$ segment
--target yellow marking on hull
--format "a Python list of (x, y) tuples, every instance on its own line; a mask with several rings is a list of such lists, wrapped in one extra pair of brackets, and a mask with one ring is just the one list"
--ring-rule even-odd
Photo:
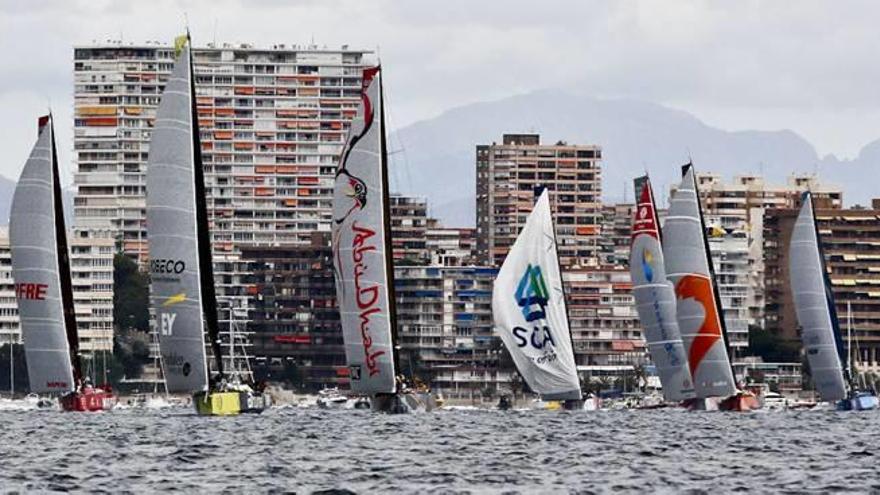
[(196, 393), (193, 398), (197, 412), (201, 415), (223, 416), (236, 415), (241, 413), (240, 393), (236, 392), (212, 392), (204, 393)]

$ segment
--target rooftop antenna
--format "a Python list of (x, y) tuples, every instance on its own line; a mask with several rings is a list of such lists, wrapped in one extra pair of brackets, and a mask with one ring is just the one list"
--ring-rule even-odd
[(215, 48), (217, 47), (217, 32), (218, 20), (216, 16), (215, 16), (214, 20), (213, 33), (213, 38), (212, 42)]

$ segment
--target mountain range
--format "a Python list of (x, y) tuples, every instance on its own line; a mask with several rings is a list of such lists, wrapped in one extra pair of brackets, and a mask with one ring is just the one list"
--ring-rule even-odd
[(880, 196), (874, 184), (864, 180), (880, 159), (880, 140), (868, 144), (854, 160), (839, 160), (833, 156), (820, 158), (812, 145), (793, 131), (727, 131), (707, 125), (689, 113), (653, 103), (631, 100), (599, 99), (558, 90), (544, 90), (488, 102), (471, 104), (452, 109), (436, 117), (401, 128), (391, 139), (392, 189), (403, 193), (427, 197), (430, 215), (441, 219), (446, 225), (473, 226), (475, 205), (475, 145), (501, 142), (503, 133), (539, 133), (543, 143), (551, 144), (561, 140), (571, 143), (602, 145), (603, 198), (608, 201), (632, 200), (632, 179), (648, 170), (652, 178), (659, 203), (664, 204), (669, 186), (680, 180), (680, 166), (692, 159), (697, 170), (721, 173), (727, 180), (738, 174), (762, 174), (768, 183), (785, 184), (790, 173), (818, 173), (821, 181), (844, 188), (845, 203), (869, 205), (873, 194)]
[[(868, 180), (880, 160), (880, 139), (866, 145), (853, 160), (840, 160), (832, 155), (820, 158), (812, 145), (793, 131), (727, 131), (707, 125), (692, 114), (654, 103), (634, 100), (600, 99), (559, 90), (543, 90), (487, 102), (473, 103), (448, 110), (437, 117), (408, 125), (391, 134), (389, 146), (392, 191), (424, 197), (428, 200), (429, 214), (452, 226), (473, 226), (475, 213), (475, 145), (501, 142), (503, 133), (539, 133), (544, 144), (562, 141), (580, 144), (599, 144), (602, 148), (603, 198), (607, 201), (632, 200), (632, 179), (646, 171), (651, 174), (659, 203), (665, 206), (668, 187), (679, 181), (680, 165), (692, 159), (698, 171), (713, 171), (729, 179), (738, 174), (762, 174), (769, 183), (784, 184), (791, 173), (817, 173), (823, 182), (844, 188), (844, 203), (868, 205), (874, 195), (880, 196), (876, 184)], [(14, 181), (0, 176), (0, 225), (7, 222)], [(72, 210), (71, 191), (65, 191), (65, 210)]]

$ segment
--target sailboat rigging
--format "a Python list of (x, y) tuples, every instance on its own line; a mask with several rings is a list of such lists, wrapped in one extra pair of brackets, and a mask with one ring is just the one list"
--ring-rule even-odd
[(54, 121), (51, 115), (39, 118), (39, 133), (37, 141), (24, 167), (14, 193), (10, 215), (10, 241), (13, 274), (26, 355), (30, 387), (33, 393), (59, 394), (62, 409), (69, 411), (98, 411), (112, 408), (116, 399), (107, 383), (95, 389), (83, 371), (74, 306), (69, 255), (54, 134)]
[(836, 403), (838, 410), (878, 409), (878, 399), (873, 391), (859, 389), (854, 379), (849, 352), (845, 351), (835, 303), (815, 216), (812, 194), (808, 191), (802, 195), (802, 204), (792, 232), (789, 250), (789, 273), (792, 293), (797, 319), (801, 328), (801, 337), (810, 367), (814, 385), (822, 400)]
[(381, 67), (364, 68), (362, 79), (361, 102), (351, 125), (336, 173), (333, 203), (332, 243), (335, 277), (351, 392), (369, 396), (373, 410), (397, 413), (431, 409), (437, 405), (428, 389), (413, 390), (399, 373), (400, 367), (398, 350), (391, 235), (387, 153)]
[(666, 277), (662, 247), (662, 235), (650, 181), (646, 175), (635, 179), (634, 186), (637, 202), (632, 227), (632, 234), (629, 266), (633, 285), (633, 294), (651, 358), (657, 369), (665, 400), (677, 402), (695, 398), (693, 383), (676, 316), (676, 298), (674, 288)]
[[(194, 85), (191, 41), (188, 34), (176, 43), (181, 49), (158, 106), (156, 124), (151, 137), (147, 181), (147, 223), (150, 247), (151, 305), (156, 315), (161, 356), (167, 391), (192, 393), (197, 412), (208, 415), (229, 415), (241, 412), (259, 412), (269, 405), (269, 397), (225, 372), (221, 350), (204, 177)], [(210, 378), (205, 338), (206, 329), (216, 373)]]
[(666, 241), (663, 247), (666, 275), (675, 288), (677, 304), (677, 319), (681, 336), (687, 355), (696, 398), (685, 401), (687, 407), (698, 409), (747, 410), (759, 408), (760, 404), (754, 395), (738, 390), (727, 344), (728, 338), (706, 232), (693, 165), (689, 162), (682, 170), (683, 179), (670, 201), (669, 213), (665, 222)]
[(544, 188), (518, 237), (512, 246), (496, 278), (493, 290), (492, 309), (495, 327), (522, 377), (533, 391), (539, 394), (543, 401), (565, 401), (567, 409), (579, 407), (583, 398), (574, 355), (561, 270), (558, 258), (556, 237), (551, 214), (549, 192)]

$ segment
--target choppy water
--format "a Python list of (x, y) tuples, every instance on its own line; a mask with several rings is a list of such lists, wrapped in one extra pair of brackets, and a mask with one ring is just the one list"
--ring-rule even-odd
[(737, 490), (787, 492), (880, 491), (880, 413), (794, 412), (714, 413), (673, 410), (576, 412), (544, 411), (439, 411), (422, 415), (391, 416), (362, 411), (330, 411), (288, 408), (271, 410), (262, 415), (227, 418), (201, 418), (186, 408), (157, 411), (130, 410), (99, 414), (49, 412), (0, 412), (3, 431), (0, 447), (0, 486), (3, 491), (79, 490), (93, 492), (151, 492), (174, 489), (189, 492), (239, 492), (347, 490), (355, 492), (573, 492), (728, 492)]

